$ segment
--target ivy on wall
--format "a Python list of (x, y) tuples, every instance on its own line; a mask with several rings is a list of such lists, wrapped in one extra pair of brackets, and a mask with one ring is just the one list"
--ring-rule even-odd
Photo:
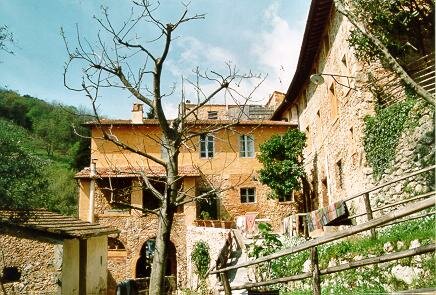
[(365, 124), (363, 142), (367, 160), (370, 165), (373, 169), (373, 175), (374, 179), (380, 179), (383, 173), (391, 164), (395, 157), (395, 151), (400, 137), (403, 130), (410, 111), (414, 105), (416, 100), (411, 95), (404, 101), (397, 102), (385, 108), (376, 107), (376, 114), (373, 116), (366, 116), (364, 120)]

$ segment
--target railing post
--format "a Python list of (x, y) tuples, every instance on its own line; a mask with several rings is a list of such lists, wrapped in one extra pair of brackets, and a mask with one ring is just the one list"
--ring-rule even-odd
[[(365, 193), (364, 195), (364, 199), (367, 216), (368, 221), (372, 220), (373, 218), (373, 214), (370, 202), (369, 193)], [(375, 239), (376, 237), (376, 233), (375, 228), (371, 228), (370, 230), (371, 234), (371, 238)]]
[(220, 272), (220, 278), (223, 285), (225, 295), (231, 295), (232, 293), (228, 277), (226, 272), (222, 272), (221, 274)]
[(317, 248), (312, 246), (311, 251), (311, 259), (312, 279), (312, 283), (313, 295), (320, 295), (321, 293), (320, 270), (319, 272), (318, 257)]

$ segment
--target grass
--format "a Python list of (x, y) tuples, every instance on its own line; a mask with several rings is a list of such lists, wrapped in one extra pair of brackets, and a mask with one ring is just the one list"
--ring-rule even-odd
[[(410, 285), (395, 279), (390, 272), (393, 265), (400, 264), (404, 266), (417, 266), (412, 258), (406, 258), (381, 265), (372, 265), (323, 276), (321, 286), (322, 294), (339, 294), (343, 295), (354, 294), (384, 294), (388, 292), (403, 290), (411, 288), (436, 287), (436, 260), (434, 254), (421, 255), (422, 261), (419, 266), (423, 271), (419, 278)], [(368, 236), (363, 236), (343, 239), (338, 242), (318, 247), (320, 269), (326, 268), (331, 260), (345, 260), (349, 261), (358, 255), (363, 257), (383, 255), (384, 251), (383, 246), (389, 241), (396, 251), (408, 249), (411, 241), (418, 240), (422, 246), (435, 242), (435, 215), (426, 217), (417, 219), (382, 228), (377, 231), (377, 239), (372, 239)], [(287, 256), (281, 268), (281, 272), (275, 275), (279, 276), (287, 276), (301, 273), (304, 261), (308, 258), (308, 251)], [(311, 294), (311, 280), (281, 286), (281, 294), (292, 295)], [(404, 244), (401, 249), (397, 249), (398, 240)], [(279, 265), (275, 266), (280, 269)]]

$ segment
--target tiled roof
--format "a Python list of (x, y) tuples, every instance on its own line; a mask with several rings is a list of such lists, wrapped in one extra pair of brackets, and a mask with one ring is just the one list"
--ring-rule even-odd
[[(238, 126), (253, 125), (276, 126), (288, 126), (290, 127), (296, 125), (288, 122), (268, 120), (242, 120), (238, 121), (234, 120), (193, 120), (191, 121), (187, 121), (187, 124), (192, 125), (207, 125), (211, 126), (216, 125), (227, 125)], [(119, 119), (113, 120), (109, 119), (105, 119), (100, 121), (101, 125), (130, 125), (134, 126), (153, 125), (159, 125), (158, 120), (154, 119), (143, 119), (143, 124), (134, 124), (129, 120), (123, 120)], [(91, 126), (98, 125), (99, 123), (95, 121), (91, 121), (84, 124), (86, 126)]]
[[(149, 167), (128, 167), (106, 168), (97, 168), (97, 177), (136, 177), (140, 176), (140, 173), (144, 173), (146, 176), (153, 177), (162, 177), (166, 176), (164, 167), (160, 166), (151, 166)], [(193, 166), (179, 166), (179, 176), (200, 176), (198, 169)], [(75, 175), (75, 178), (90, 178), (90, 167), (86, 167)]]
[(115, 234), (120, 233), (117, 229), (113, 227), (101, 225), (96, 223), (92, 224), (72, 217), (50, 212), (46, 210), (14, 211), (4, 210), (0, 210), (0, 224), (3, 226), (12, 226), (35, 231), (43, 235), (52, 236), (63, 239), (66, 238), (74, 238), (85, 239), (96, 236)]

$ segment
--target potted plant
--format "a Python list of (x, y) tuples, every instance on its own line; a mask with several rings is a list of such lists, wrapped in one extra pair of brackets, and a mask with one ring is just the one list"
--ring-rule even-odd
[(217, 228), (221, 228), (221, 221), (219, 220), (211, 220), (211, 222), (213, 226), (213, 227)]
[(205, 226), (204, 222), (205, 221), (201, 219), (197, 219), (195, 220), (196, 226), (200, 227), (204, 227)]
[(224, 212), (222, 215), (222, 217), (221, 224), (222, 228), (229, 229), (233, 228), (235, 226), (235, 222), (234, 222), (232, 217), (228, 212)]
[(209, 212), (205, 211), (202, 211), (200, 214), (201, 219), (203, 219), (204, 225), (204, 226), (209, 227), (213, 226), (212, 225), (212, 223), (210, 219), (210, 215)]

